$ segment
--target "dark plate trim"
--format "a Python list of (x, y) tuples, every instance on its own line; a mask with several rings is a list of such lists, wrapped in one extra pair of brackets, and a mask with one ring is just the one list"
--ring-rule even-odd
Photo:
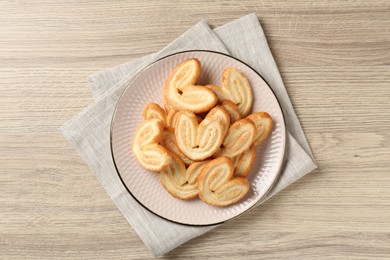
[[(129, 193), (139, 204), (150, 212), (159, 217), (171, 222), (182, 225), (189, 226), (216, 226), (236, 218), (247, 212), (257, 205), (268, 194), (279, 178), (282, 170), (285, 163), (286, 145), (287, 139), (287, 129), (285, 117), (284, 113), (279, 100), (275, 94), (275, 93), (266, 80), (254, 69), (246, 63), (234, 57), (227, 54), (215, 51), (205, 50), (186, 50), (167, 55), (163, 57), (156, 60), (136, 74), (130, 81), (118, 99), (118, 101), (115, 107), (111, 122), (110, 131), (110, 148), (113, 161), (115, 168), (119, 178), (123, 185)], [(131, 192), (123, 180), (115, 161), (112, 144), (112, 133), (113, 121), (115, 117), (117, 110), (119, 102), (127, 89), (128, 89), (130, 85), (140, 74), (146, 70), (155, 63), (168, 57), (189, 52), (205, 52), (222, 55), (233, 59), (245, 65), (257, 74), (261, 78), (262, 78), (274, 95), (276, 99), (281, 110), (284, 124), (286, 129), (284, 139), (285, 139), (284, 150), (280, 167), (275, 179), (268, 189), (264, 195), (260, 198), (250, 207), (236, 216), (229, 219), (225, 221), (209, 224), (201, 225), (185, 223), (177, 222), (169, 219), (158, 214), (154, 212), (139, 201)]]

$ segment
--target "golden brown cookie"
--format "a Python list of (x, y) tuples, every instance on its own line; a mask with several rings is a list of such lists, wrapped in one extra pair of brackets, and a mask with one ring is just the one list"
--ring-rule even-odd
[(165, 170), (160, 173), (160, 181), (164, 188), (173, 196), (180, 199), (184, 200), (188, 200), (198, 196), (198, 177), (206, 162), (198, 162), (191, 164), (187, 170), (186, 169), (183, 161), (177, 156), (173, 154), (172, 157), (172, 162)]
[(166, 127), (163, 132), (162, 137), (160, 142), (162, 146), (163, 146), (169, 151), (172, 153), (173, 153), (180, 157), (180, 158), (186, 165), (190, 165), (193, 161), (187, 157), (182, 153), (177, 144), (174, 132), (174, 129), (169, 127)]
[(209, 112), (206, 116), (205, 119), (210, 120), (217, 120), (222, 124), (224, 129), (222, 133), (223, 137), (224, 138), (230, 126), (230, 119), (229, 112), (222, 106), (217, 106), (212, 109)]
[(164, 95), (163, 96), (163, 100), (162, 98), (164, 109), (165, 110), (167, 114), (172, 110), (173, 110), (173, 107), (169, 104), (168, 99), (167, 101)]
[(154, 118), (155, 118), (159, 119), (165, 126), (166, 122), (167, 116), (164, 110), (158, 104), (154, 103), (149, 103), (144, 107), (143, 114), (143, 119), (146, 120)]
[(236, 121), (240, 119), (241, 119), (240, 111), (239, 110), (237, 106), (232, 101), (228, 100), (222, 100), (221, 105), (229, 112), (230, 118), (230, 123), (232, 124)]
[(217, 96), (219, 101), (221, 101), (228, 98), (227, 95), (227, 93), (225, 93), (224, 89), (221, 88), (221, 87), (214, 85), (206, 85), (206, 87), (214, 91)]
[(231, 158), (236, 156), (240, 154), (251, 146), (254, 140), (256, 132), (255, 124), (250, 120), (245, 118), (237, 121), (231, 125), (226, 135), (221, 148), (214, 156), (215, 157), (226, 156)]
[(253, 96), (251, 87), (247, 78), (241, 71), (235, 68), (226, 68), (222, 74), (222, 87), (220, 88), (216, 86), (207, 86), (215, 92), (218, 97), (219, 101), (225, 100), (229, 100), (236, 104), (240, 113), (241, 117), (247, 116), (250, 112), (252, 106), (253, 100)]
[(171, 110), (170, 110), (167, 116), (167, 121), (166, 126), (173, 128), (175, 127), (177, 117), (178, 113), (179, 112), (173, 109)]
[[(176, 122), (177, 116), (179, 111), (177, 111), (173, 109), (171, 109), (167, 117), (167, 126), (174, 129)], [(196, 117), (199, 124), (203, 119), (203, 118), (197, 115)]]
[[(215, 153), (219, 148), (223, 141), (225, 129), (225, 126), (218, 120), (211, 116), (205, 118), (199, 125), (196, 116), (193, 112), (183, 110), (179, 112), (175, 127), (175, 136), (179, 149), (189, 158), (197, 161), (206, 159)], [(222, 108), (217, 108), (213, 113), (224, 114), (223, 118), (229, 118), (228, 112)], [(249, 121), (253, 124), (249, 119)]]
[(254, 145), (252, 144), (249, 148), (242, 153), (232, 158), (233, 163), (234, 167), (234, 176), (239, 177), (247, 177), (251, 169), (252, 168), (256, 158), (256, 150)]
[(259, 112), (252, 114), (247, 117), (249, 119), (255, 124), (256, 128), (256, 133), (255, 137), (254, 144), (257, 145), (261, 144), (269, 134), (271, 131), (273, 124), (272, 118), (271, 117), (268, 113), (264, 112)]
[(219, 157), (207, 163), (202, 170), (198, 178), (198, 186), (200, 199), (209, 204), (216, 206), (228, 206), (238, 201), (244, 197), (249, 190), (249, 184), (246, 178), (233, 176), (234, 167), (231, 159), (226, 157)]
[(158, 144), (161, 139), (163, 131), (163, 123), (158, 119), (154, 118), (145, 121), (139, 126), (135, 134), (133, 141), (133, 145), (132, 149), (135, 157), (142, 167), (148, 170), (155, 172), (159, 172), (165, 169), (170, 164), (171, 160), (171, 154), (162, 146)]
[(201, 171), (204, 167), (210, 160), (203, 160), (205, 161), (194, 162), (190, 164), (186, 171), (186, 179), (187, 179), (189, 183), (198, 183), (198, 178), (201, 172)]
[(199, 60), (192, 58), (181, 63), (171, 72), (166, 81), (164, 89), (164, 94), (163, 98), (167, 109), (177, 109), (175, 110), (185, 109), (197, 113), (201, 113), (209, 110), (217, 104), (218, 98), (214, 92), (208, 88), (204, 86), (195, 85), (200, 75), (201, 67)]
[(244, 117), (250, 113), (252, 106), (253, 100), (253, 96), (251, 87), (247, 78), (241, 71), (235, 68), (227, 68), (223, 71), (222, 78), (222, 88), (226, 94), (227, 92), (229, 98), (225, 98), (230, 100), (237, 105), (238, 108), (242, 117)]

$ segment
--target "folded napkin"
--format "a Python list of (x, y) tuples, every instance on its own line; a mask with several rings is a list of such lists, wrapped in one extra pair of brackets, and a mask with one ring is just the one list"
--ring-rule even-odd
[(63, 135), (88, 165), (108, 194), (153, 255), (158, 256), (166, 253), (185, 242), (202, 234), (217, 226), (198, 227), (176, 224), (163, 219), (151, 213), (136, 202), (123, 185), (116, 172), (110, 150), (110, 125), (114, 109), (119, 97), (129, 82), (137, 73), (157, 59), (179, 51), (190, 50), (213, 50), (229, 54), (247, 63), (265, 78), (277, 96), (284, 112), (288, 132), (287, 136), (286, 163), (278, 181), (264, 200), (274, 195), (301, 177), (314, 170), (317, 166), (299, 121), (292, 106), (275, 62), (269, 48), (263, 31), (256, 15), (250, 14), (213, 30), (202, 20), (162, 50), (139, 59), (93, 75), (88, 79), (94, 96), (96, 100), (80, 113), (64, 125), (61, 129)]

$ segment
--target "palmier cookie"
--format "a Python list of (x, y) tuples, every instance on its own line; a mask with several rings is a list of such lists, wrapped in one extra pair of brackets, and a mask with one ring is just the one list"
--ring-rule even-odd
[(233, 163), (234, 167), (234, 176), (239, 177), (246, 177), (249, 173), (251, 169), (252, 168), (256, 158), (256, 150), (254, 145), (252, 144), (249, 148), (242, 153), (232, 158)]
[(173, 154), (171, 163), (165, 170), (160, 173), (160, 181), (164, 188), (173, 196), (180, 199), (184, 200), (188, 200), (198, 196), (198, 177), (202, 169), (206, 162), (198, 162), (191, 164), (187, 170), (185, 166), (183, 161), (177, 156)]
[(167, 116), (167, 118), (166, 125), (171, 128), (174, 128), (176, 123), (177, 116), (179, 111), (173, 109), (171, 110), (170, 110)]
[(194, 85), (200, 76), (201, 68), (199, 60), (192, 58), (181, 63), (171, 72), (166, 81), (164, 89), (163, 98), (167, 108), (176, 110), (185, 109), (197, 113), (201, 113), (209, 110), (217, 104), (218, 98), (214, 92), (205, 86)]
[(217, 106), (210, 110), (208, 114), (206, 115), (205, 119), (210, 120), (217, 120), (222, 124), (224, 129), (222, 133), (223, 137), (224, 138), (230, 126), (231, 121), (228, 110), (226, 109), (222, 106)]
[(236, 156), (240, 154), (250, 147), (254, 140), (256, 132), (255, 124), (250, 120), (245, 118), (237, 121), (231, 125), (226, 135), (221, 148), (214, 156), (215, 157), (226, 156), (231, 158)]
[(230, 122), (231, 124), (240, 119), (241, 119), (240, 111), (239, 110), (237, 106), (232, 101), (228, 100), (222, 100), (221, 105), (229, 112), (230, 118)]
[(233, 176), (234, 167), (231, 159), (226, 157), (218, 157), (205, 165), (200, 174), (198, 180), (199, 198), (209, 204), (216, 206), (227, 206), (236, 202), (243, 198), (249, 190), (249, 184), (246, 178)]
[(163, 146), (169, 151), (172, 153), (173, 153), (180, 157), (180, 158), (186, 165), (190, 165), (193, 161), (187, 157), (182, 153), (177, 144), (174, 132), (174, 129), (170, 127), (166, 127), (164, 130), (160, 143)]
[(161, 139), (163, 131), (163, 123), (158, 119), (154, 118), (145, 121), (139, 126), (135, 134), (133, 141), (133, 145), (132, 149), (135, 157), (141, 166), (150, 171), (159, 172), (167, 168), (171, 161), (171, 154), (162, 146), (158, 144)]
[(207, 86), (216, 93), (220, 101), (225, 100), (231, 100), (235, 104), (236, 104), (240, 112), (241, 117), (245, 117), (250, 113), (253, 101), (253, 96), (251, 87), (247, 78), (241, 71), (235, 68), (226, 68), (222, 74), (222, 87), (212, 86)]
[(169, 113), (172, 109), (173, 111), (173, 107), (169, 104), (168, 99), (167, 101), (164, 95), (163, 96), (162, 100), (164, 108), (166, 112), (167, 113)]
[(255, 124), (256, 128), (256, 134), (254, 142), (255, 145), (258, 145), (262, 143), (269, 134), (271, 131), (273, 124), (273, 122), (271, 117), (268, 113), (264, 112), (259, 112), (252, 114), (247, 117), (249, 119)]
[[(175, 136), (179, 149), (189, 158), (193, 160), (203, 160), (213, 155), (220, 147), (224, 138), (224, 133), (226, 130), (226, 126), (221, 123), (221, 120), (216, 120), (213, 116), (207, 117), (199, 124), (195, 115), (193, 112), (183, 110), (179, 112), (175, 127)], [(214, 113), (218, 113), (224, 114), (224, 118), (229, 118), (228, 112), (222, 108), (215, 108), (222, 111), (214, 111)]]
[[(167, 121), (166, 125), (169, 127), (174, 129), (176, 122), (177, 116), (179, 111), (177, 111), (173, 109), (174, 110), (170, 110), (167, 116)], [(203, 119), (203, 118), (198, 115), (196, 117), (199, 124)]]
[(167, 120), (167, 116), (164, 110), (158, 104), (154, 103), (149, 103), (144, 107), (143, 114), (143, 119), (146, 120), (154, 118), (158, 119), (165, 125)]

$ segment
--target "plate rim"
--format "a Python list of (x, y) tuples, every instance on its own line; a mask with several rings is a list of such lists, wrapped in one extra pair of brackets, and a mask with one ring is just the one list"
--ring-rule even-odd
[[(254, 208), (261, 201), (266, 197), (275, 185), (278, 180), (279, 180), (281, 172), (286, 162), (285, 154), (286, 156), (287, 132), (287, 128), (285, 116), (280, 102), (274, 91), (269, 84), (260, 73), (259, 73), (251, 66), (245, 62), (237, 58), (225, 53), (217, 51), (209, 50), (200, 50), (195, 49), (191, 50), (186, 50), (172, 53), (157, 59), (135, 74), (128, 83), (118, 98), (118, 100), (115, 106), (110, 125), (110, 149), (111, 155), (116, 172), (122, 184), (130, 195), (144, 208), (156, 216), (173, 223), (187, 226), (196, 227), (201, 227), (216, 226), (232, 220), (237, 218)], [(282, 158), (279, 167), (279, 169), (271, 185), (266, 191), (262, 197), (261, 197), (251, 206), (237, 215), (226, 220), (218, 222), (207, 224), (193, 224), (180, 222), (167, 218), (156, 213), (150, 209), (137, 199), (132, 193), (125, 183), (117, 166), (113, 150), (113, 144), (112, 140), (113, 136), (113, 123), (117, 112), (118, 106), (124, 94), (128, 89), (133, 81), (143, 72), (156, 63), (162, 60), (172, 56), (190, 52), (203, 52), (221, 55), (231, 58), (245, 65), (255, 73), (265, 82), (267, 86), (272, 92), (278, 104), (282, 114), (283, 122), (285, 129), (283, 136), (284, 137), (283, 150)]]

